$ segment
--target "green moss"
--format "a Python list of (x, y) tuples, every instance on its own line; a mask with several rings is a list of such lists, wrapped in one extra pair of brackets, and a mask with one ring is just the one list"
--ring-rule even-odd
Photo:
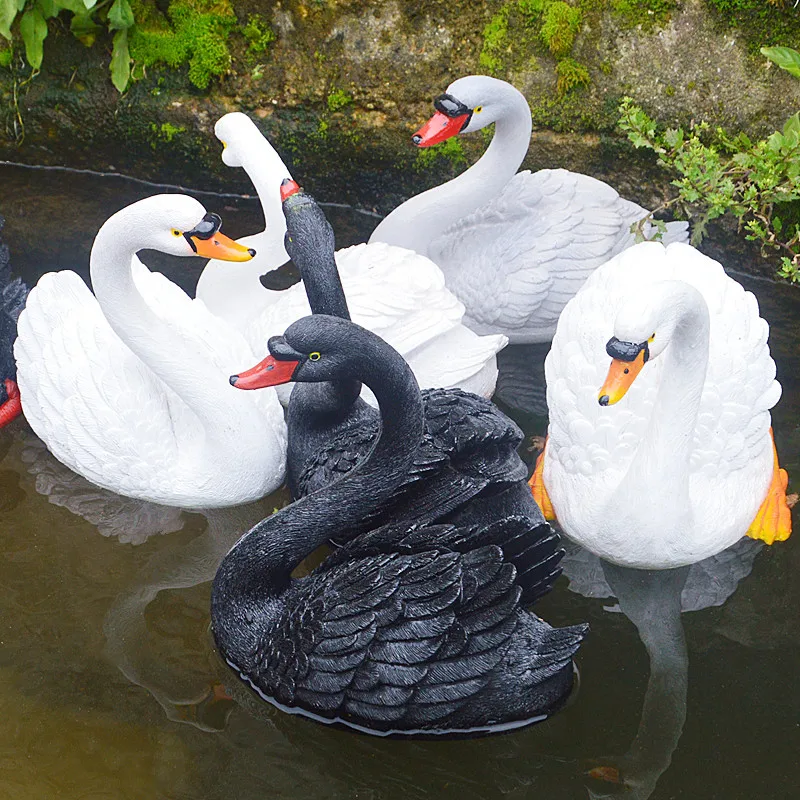
[(11, 48), (3, 44), (4, 40), (0, 37), (0, 67), (8, 68), (11, 64), (13, 55)]
[(241, 33), (248, 42), (248, 50), (253, 53), (261, 53), (265, 51), (271, 43), (275, 41), (277, 36), (267, 21), (257, 13), (249, 16), (247, 24), (241, 27)]
[(491, 74), (499, 73), (503, 66), (501, 54), (507, 49), (507, 36), (508, 22), (511, 6), (503, 6), (486, 25), (483, 32), (484, 43), (479, 58), (480, 65)]
[(206, 89), (212, 78), (223, 74), (230, 68), (231, 58), (227, 42), (228, 35), (237, 22), (229, 0), (179, 0), (170, 5), (167, 13), (169, 22), (150, 13), (143, 23), (134, 28), (130, 37), (130, 52), (133, 60), (147, 66), (161, 63), (171, 67), (176, 67), (189, 62), (189, 80), (199, 88)]
[(150, 134), (150, 142), (151, 148), (155, 150), (161, 142), (171, 143), (176, 136), (186, 131), (186, 128), (182, 126), (176, 126), (169, 122), (162, 123), (160, 126), (152, 121), (149, 125)]
[(334, 89), (327, 97), (327, 107), (330, 112), (335, 112), (345, 107), (353, 102), (353, 98), (348, 93), (342, 89)]
[(677, 0), (611, 0), (610, 5), (612, 10), (624, 24), (630, 27), (641, 26), (646, 29), (665, 24), (672, 11), (677, 7)]
[(426, 148), (420, 148), (417, 152), (413, 168), (417, 172), (423, 172), (429, 170), (440, 162), (444, 161), (448, 162), (454, 167), (466, 165), (467, 161), (461, 142), (457, 138), (453, 137), (435, 146)]
[(782, 2), (782, 0), (706, 0), (707, 4), (713, 9), (718, 19), (727, 26), (736, 27), (747, 41), (750, 51), (756, 55), (761, 46), (782, 45), (796, 48), (800, 46), (800, 15), (793, 8), (794, 2)]
[(566, 55), (571, 51), (574, 40), (581, 23), (582, 13), (580, 9), (569, 5), (561, 0), (550, 3), (544, 8), (542, 26), (540, 32), (541, 39), (546, 44), (552, 55), (558, 58)]
[(590, 76), (587, 68), (571, 58), (565, 58), (558, 63), (556, 67), (556, 72), (558, 77), (557, 84), (557, 93), (562, 96), (575, 89), (582, 86), (588, 86), (590, 82)]

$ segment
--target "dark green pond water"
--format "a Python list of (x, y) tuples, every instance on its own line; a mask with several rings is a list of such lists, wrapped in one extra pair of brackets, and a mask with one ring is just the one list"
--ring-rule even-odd
[[(556, 626), (589, 620), (592, 630), (577, 658), (581, 681), (568, 707), (551, 720), (525, 730), (477, 740), (445, 741), (383, 740), (325, 727), (253, 701), (218, 661), (209, 632), (209, 583), (222, 556), (243, 531), (287, 499), (280, 494), (248, 508), (199, 515), (129, 501), (93, 487), (53, 460), (25, 425), (18, 422), (0, 435), (0, 799), (161, 800), (338, 798), (377, 800), (408, 798), (545, 798), (553, 800), (607, 797), (702, 800), (779, 800), (798, 797), (796, 766), (800, 743), (800, 536), (768, 549), (746, 539), (730, 551), (685, 572), (648, 573), (606, 568), (586, 553), (572, 552), (554, 591), (537, 605), (537, 611)], [(5, 235), (16, 270), (33, 283), (45, 270), (70, 268), (86, 274), (89, 249), (96, 229), (111, 213), (154, 190), (127, 181), (0, 167), (0, 211), (7, 219)], [(741, 279), (754, 292), (771, 327), (771, 346), (785, 394), (772, 417), (782, 462), (796, 478), (800, 475), (800, 291), (769, 282)], [(501, 393), (504, 406), (531, 435), (544, 433), (547, 421), (537, 414), (540, 348), (515, 348), (502, 355)], [(222, 213), (227, 233), (236, 236), (260, 230), (260, 207), (253, 200), (199, 196), (208, 209)], [(326, 207), (343, 246), (364, 239), (377, 220), (351, 210)], [(202, 265), (179, 259), (159, 263), (171, 277), (191, 289)], [(598, 778), (615, 776), (618, 769), (626, 788)]]

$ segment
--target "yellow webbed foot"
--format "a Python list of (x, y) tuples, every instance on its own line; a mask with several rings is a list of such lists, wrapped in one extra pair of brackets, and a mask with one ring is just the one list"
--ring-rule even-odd
[(773, 438), (774, 467), (772, 480), (765, 498), (755, 518), (747, 532), (748, 537), (762, 540), (769, 544), (788, 539), (791, 533), (792, 525), (790, 510), (796, 500), (796, 496), (787, 497), (786, 490), (788, 483), (788, 474), (785, 469), (780, 468)]
[(544, 484), (543, 477), (544, 458), (546, 450), (546, 440), (544, 448), (537, 459), (535, 470), (529, 481), (529, 485), (534, 499), (541, 510), (546, 520), (551, 521), (556, 520), (556, 515)]

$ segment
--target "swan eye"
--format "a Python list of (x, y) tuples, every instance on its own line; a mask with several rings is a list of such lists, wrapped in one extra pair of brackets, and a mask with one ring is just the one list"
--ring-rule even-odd
[(655, 331), (651, 336), (650, 338), (649, 336), (648, 342), (652, 342), (655, 338), (656, 334)]
[(227, 142), (223, 141), (225, 140), (220, 140), (223, 147), (223, 150), (227, 148)]
[(182, 232), (177, 229), (173, 229), (171, 232), (173, 236), (178, 237), (182, 236)]
[(477, 113), (475, 114), (481, 113), (482, 109), (482, 106), (478, 106), (473, 109), (473, 113)]
[(319, 361), (321, 357), (321, 353), (316, 351), (309, 354), (309, 360), (314, 361)]

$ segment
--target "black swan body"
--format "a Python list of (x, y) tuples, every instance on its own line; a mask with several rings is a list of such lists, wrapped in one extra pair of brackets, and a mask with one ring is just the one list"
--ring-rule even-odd
[[(424, 426), (411, 467), (393, 495), (366, 520), (374, 525), (400, 518), (421, 523), (443, 522), (484, 523), (508, 514), (522, 515), (537, 524), (544, 521), (525, 482), (528, 469), (517, 453), (523, 434), (518, 427), (488, 400), (458, 389), (423, 390)], [(286, 416), (289, 434), (287, 475), (293, 498), (298, 498), (325, 486), (351, 470), (370, 450), (381, 428), (380, 414), (360, 398), (361, 383), (353, 378), (321, 383), (302, 383), (294, 387)], [(281, 188), (287, 228), (285, 248), (300, 271), (312, 312), (350, 319), (336, 264), (334, 234), (321, 209), (294, 181), (286, 180)], [(561, 552), (558, 538), (551, 534), (553, 581), (558, 575)]]
[[(16, 382), (16, 367), (13, 352), (13, 345), (17, 335), (17, 321), (24, 306), (29, 290), (19, 277), (12, 280), (8, 247), (0, 239), (0, 429), (21, 414), (21, 405), (19, 391)], [(0, 233), (6, 221), (0, 215)]]
[[(376, 335), (344, 319), (316, 314), (293, 323), (283, 336), (270, 339), (270, 358), (262, 362), (258, 383), (269, 386), (287, 382), (365, 381), (380, 405), (381, 428), (366, 457), (339, 478), (260, 522), (229, 551), (215, 576), (212, 592), (212, 630), (224, 658), (262, 697), (285, 710), (379, 734), (428, 734), (504, 730), (538, 721), (555, 710), (570, 692), (573, 678), (572, 657), (586, 632), (586, 625), (556, 630), (523, 608), (551, 582), (550, 528), (522, 516), (501, 517), (486, 525), (434, 525), (422, 528), (415, 520), (400, 520), (352, 538), (352, 527), (387, 502), (412, 469), (424, 427), (424, 404), (412, 372), (400, 355)], [(328, 557), (309, 577), (294, 579), (289, 575), (305, 556), (331, 538), (351, 540)]]

